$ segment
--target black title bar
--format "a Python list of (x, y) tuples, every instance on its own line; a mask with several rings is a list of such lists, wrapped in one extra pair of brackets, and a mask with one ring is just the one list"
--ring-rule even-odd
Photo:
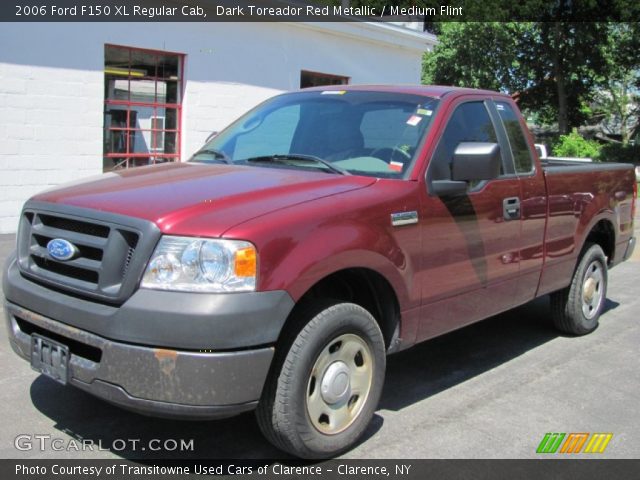
[(290, 21), (322, 22), (331, 21), (424, 22), (427, 26), (430, 22), (511, 21), (562, 21), (569, 22), (620, 21), (627, 22), (640, 20), (640, 2), (627, 0), (575, 0), (571, 2), (542, 0), (484, 0), (410, 0), (398, 2), (355, 0), (344, 3), (340, 0), (317, 0), (313, 2), (276, 0), (235, 1), (229, 0), (118, 0), (15, 0), (0, 2), (0, 22), (151, 22)]
[(594, 459), (582, 460), (564, 459), (500, 460), (332, 460), (316, 462), (305, 462), (297, 460), (235, 460), (143, 461), (139, 463), (124, 459), (102, 460), (13, 460), (0, 460), (0, 478), (5, 479), (39, 480), (53, 478), (60, 480), (77, 478), (107, 480), (131, 479), (137, 480), (173, 478), (183, 480), (189, 478), (211, 476), (230, 477), (237, 480), (249, 479), (262, 480), (290, 480), (296, 478), (324, 480), (383, 480), (464, 479), (483, 480), (516, 479), (520, 480), (561, 479), (600, 480), (604, 478), (614, 480), (635, 478), (640, 470), (640, 460), (602, 460)]

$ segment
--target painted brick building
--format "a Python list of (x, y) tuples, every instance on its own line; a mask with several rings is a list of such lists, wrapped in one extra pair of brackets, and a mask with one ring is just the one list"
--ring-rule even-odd
[(333, 83), (420, 83), (422, 53), (435, 44), (435, 37), (397, 25), (359, 22), (329, 23), (8, 23), (0, 26), (0, 233), (15, 232), (22, 203), (30, 196), (49, 187), (118, 168), (187, 159), (213, 131), (218, 131), (246, 110), (276, 93), (306, 86)]

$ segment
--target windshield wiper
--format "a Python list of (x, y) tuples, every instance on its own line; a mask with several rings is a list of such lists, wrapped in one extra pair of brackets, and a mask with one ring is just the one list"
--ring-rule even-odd
[(250, 163), (255, 162), (262, 162), (285, 163), (290, 160), (316, 163), (325, 166), (330, 170), (341, 175), (351, 175), (348, 171), (321, 158), (313, 155), (299, 154), (276, 154), (274, 155), (270, 155), (251, 157), (246, 159), (245, 161)]
[[(221, 150), (210, 148), (203, 148), (195, 153), (190, 160), (192, 161), (200, 154), (208, 154), (212, 155), (217, 159), (221, 160), (227, 164), (233, 164), (233, 162), (227, 154)], [(207, 162), (200, 160), (194, 160), (205, 163)]]

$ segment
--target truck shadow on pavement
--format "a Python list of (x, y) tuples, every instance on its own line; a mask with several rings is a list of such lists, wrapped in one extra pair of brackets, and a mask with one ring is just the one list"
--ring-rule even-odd
[[(40, 375), (31, 385), (30, 392), (32, 403), (41, 413), (55, 422), (54, 428), (70, 436), (78, 442), (91, 441), (99, 457), (115, 455), (125, 459), (148, 461), (160, 459), (282, 459), (287, 458), (263, 438), (252, 413), (244, 414), (234, 418), (215, 421), (178, 421), (146, 417), (117, 408), (74, 388), (68, 388)], [(388, 358), (386, 382), (380, 405), (381, 409), (397, 411), (488, 371), (560, 336), (549, 320), (548, 299), (544, 297), (524, 306), (429, 341)], [(384, 423), (383, 416), (376, 414), (361, 442), (375, 435)], [(59, 457), (96, 458), (94, 454), (71, 451), (59, 454)], [(174, 443), (187, 442), (193, 441), (193, 449), (185, 451), (174, 450)], [(608, 299), (604, 311), (616, 308), (619, 304)], [(155, 449), (166, 443), (168, 447), (156, 451), (149, 448), (151, 440)], [(98, 452), (98, 445), (107, 452)], [(135, 450), (132, 441), (137, 441)]]
[[(555, 329), (550, 318), (548, 296), (544, 296), (520, 307), (434, 339), (428, 341), (413, 348), (388, 358), (386, 381), (380, 408), (391, 410), (399, 410), (470, 379), (507, 362), (564, 334)], [(603, 313), (615, 309), (620, 304), (607, 298)], [(606, 317), (602, 317), (601, 321), (606, 321)]]

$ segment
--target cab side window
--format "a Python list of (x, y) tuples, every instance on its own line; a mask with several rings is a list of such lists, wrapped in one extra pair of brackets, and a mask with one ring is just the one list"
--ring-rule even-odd
[(474, 101), (461, 104), (456, 109), (450, 118), (432, 159), (431, 180), (451, 180), (451, 164), (456, 147), (462, 142), (481, 142), (498, 143), (497, 136), (485, 104), (481, 101)]
[(496, 102), (496, 107), (507, 134), (515, 165), (515, 169), (517, 173), (530, 173), (533, 168), (533, 163), (528, 144), (517, 115), (509, 103), (503, 102)]

